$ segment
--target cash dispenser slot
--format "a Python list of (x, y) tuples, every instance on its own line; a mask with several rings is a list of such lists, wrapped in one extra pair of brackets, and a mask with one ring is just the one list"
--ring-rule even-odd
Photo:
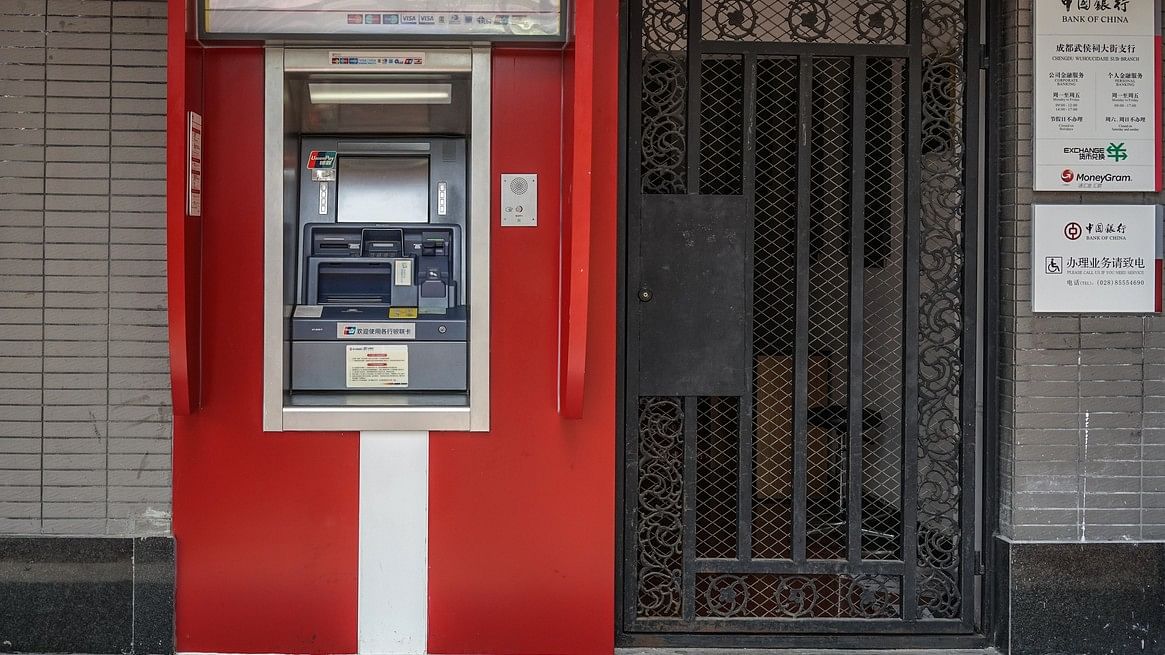
[(388, 304), (392, 302), (393, 269), (392, 262), (386, 261), (347, 260), (335, 261), (324, 259), (315, 261), (315, 297), (312, 304), (351, 304), (355, 305)]
[(367, 229), (363, 233), (363, 254), (367, 257), (401, 257), (403, 253), (403, 231), (398, 229), (393, 230)]

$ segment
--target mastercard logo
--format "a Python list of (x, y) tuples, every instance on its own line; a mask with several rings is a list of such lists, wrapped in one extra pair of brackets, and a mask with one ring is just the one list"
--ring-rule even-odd
[(1064, 169), (1061, 175), (1061, 179), (1064, 184), (1070, 183), (1074, 180), (1075, 176), (1074, 172), (1070, 169)]

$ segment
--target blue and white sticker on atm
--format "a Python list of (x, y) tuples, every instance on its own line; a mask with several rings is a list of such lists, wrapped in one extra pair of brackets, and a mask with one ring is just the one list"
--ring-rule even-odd
[(307, 169), (331, 169), (335, 167), (337, 152), (335, 151), (312, 150), (309, 154), (307, 165)]

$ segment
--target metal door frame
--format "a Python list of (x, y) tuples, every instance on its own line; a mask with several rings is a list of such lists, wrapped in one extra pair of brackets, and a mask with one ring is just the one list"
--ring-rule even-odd
[[(639, 195), (628, 190), (628, 117), (630, 95), (640, 93), (640, 79), (630, 73), (640, 69), (629, 61), (629, 3), (636, 0), (620, 0), (620, 4), (618, 166), (617, 277), (616, 502), (615, 641), (617, 647), (860, 648), (980, 648), (991, 645), (1001, 614), (1006, 614), (1006, 595), (999, 596), (1000, 580), (995, 579), (999, 496), (997, 375), (999, 368), (998, 322), (1001, 308), (997, 219), (999, 203), (999, 75), (991, 63), (1001, 60), (1001, 3), (997, 0), (965, 0), (970, 15), (980, 17), (980, 43), (968, 43), (967, 63), (966, 124), (975, 126), (977, 137), (966, 141), (968, 160), (979, 163), (966, 169), (967, 222), (975, 224), (964, 229), (978, 233), (978, 256), (965, 259), (964, 298), (976, 298), (982, 322), (971, 320), (962, 328), (966, 347), (978, 350), (979, 364), (963, 378), (982, 375), (982, 384), (975, 383), (983, 404), (982, 414), (975, 411), (975, 392), (963, 399), (964, 421), (973, 424), (962, 450), (972, 463), (965, 466), (966, 478), (962, 515), (974, 518), (966, 566), (975, 568), (970, 578), (976, 589), (968, 615), (972, 630), (967, 634), (892, 634), (816, 633), (759, 634), (744, 632), (721, 632), (713, 634), (628, 632), (624, 620), (628, 581), (633, 579), (635, 562), (625, 560), (627, 514), (634, 511), (634, 492), (626, 488), (626, 471), (636, 463), (627, 461), (627, 302), (628, 258), (627, 254), (628, 202)], [(853, 47), (813, 45), (813, 54), (853, 55)], [(801, 46), (790, 46), (788, 54), (799, 55)]]

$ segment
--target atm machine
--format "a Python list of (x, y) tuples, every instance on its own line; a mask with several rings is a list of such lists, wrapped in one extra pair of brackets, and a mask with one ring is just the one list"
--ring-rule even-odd
[(488, 374), (489, 50), (469, 48), (406, 52), (270, 47), (267, 51), (267, 194), (264, 428), (274, 431), (328, 429), (390, 430), (425, 429), (485, 430), (488, 426)]
[(466, 182), (465, 139), (461, 137), (389, 138), (349, 138), (306, 135), (301, 138), (296, 263), (296, 296), (291, 319), (291, 393), (328, 392), (356, 393), (390, 388), (404, 392), (467, 392), (467, 339), (468, 307), (464, 292), (464, 250)]

